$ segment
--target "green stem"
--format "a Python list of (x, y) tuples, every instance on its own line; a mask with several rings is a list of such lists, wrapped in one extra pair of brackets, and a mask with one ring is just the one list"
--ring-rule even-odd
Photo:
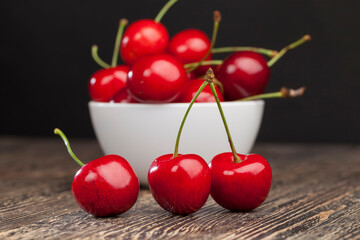
[(188, 68), (198, 65), (200, 66), (209, 65), (221, 65), (223, 62), (223, 60), (209, 60), (207, 61), (197, 62), (184, 64), (184, 67), (185, 69)]
[(228, 47), (214, 48), (212, 49), (212, 53), (219, 53), (232, 52), (245, 51), (249, 51), (256, 52), (262, 54), (263, 54), (269, 57), (273, 57), (277, 55), (279, 53), (275, 50), (267, 49), (255, 47), (244, 47), (241, 46), (237, 47)]
[(60, 129), (56, 128), (54, 129), (54, 133), (60, 136), (63, 140), (66, 146), (69, 153), (72, 157), (80, 166), (84, 166), (85, 164), (79, 160), (73, 152), (70, 146), (70, 144), (66, 136), (65, 135)]
[(227, 124), (226, 119), (221, 106), (215, 87), (213, 82), (210, 82), (209, 85), (214, 96), (220, 113), (225, 129), (227, 134), (231, 149), (233, 154), (235, 164), (241, 162), (241, 160), (237, 154), (235, 147), (233, 143), (229, 129)]
[(176, 140), (175, 148), (174, 151), (173, 158), (176, 158), (178, 155), (178, 151), (180, 138), (183, 127), (186, 119), (191, 108), (195, 101), (202, 91), (206, 86), (209, 83), (205, 81), (204, 81), (202, 85), (201, 85), (199, 89), (191, 101), (186, 111), (180, 126)]
[(110, 65), (103, 61), (98, 55), (98, 47), (97, 45), (93, 45), (91, 49), (91, 53), (94, 60), (97, 64), (104, 68), (110, 68)]
[(311, 36), (309, 35), (305, 35), (300, 39), (292, 43), (285, 47), (276, 55), (269, 61), (268, 61), (267, 65), (270, 67), (274, 65), (284, 54), (290, 50), (295, 48), (304, 43), (311, 40)]
[(276, 92), (261, 94), (248, 97), (237, 100), (235, 101), (245, 101), (261, 99), (272, 98), (279, 98), (283, 97), (283, 95), (281, 91), (280, 92)]
[(117, 64), (119, 54), (119, 50), (122, 37), (125, 26), (128, 24), (128, 20), (126, 19), (121, 19), (119, 23), (118, 31), (116, 37), (113, 54), (111, 65), (111, 67), (115, 67)]
[(210, 48), (208, 50), (206, 54), (197, 64), (193, 66), (189, 69), (188, 68), (187, 72), (191, 72), (195, 70), (197, 68), (202, 65), (202, 64), (207, 58), (210, 54), (211, 53), (214, 46), (215, 45), (218, 32), (219, 24), (221, 20), (221, 15), (219, 11), (214, 11), (214, 23), (212, 35)]
[(155, 18), (154, 21), (156, 22), (160, 22), (162, 18), (165, 14), (178, 0), (171, 0), (167, 2), (159, 12)]
[(235, 101), (244, 101), (261, 99), (276, 98), (291, 98), (298, 97), (303, 95), (306, 89), (304, 86), (297, 89), (291, 89), (284, 87), (283, 87), (279, 90), (281, 91), (275, 92), (260, 94), (252, 96), (237, 100)]

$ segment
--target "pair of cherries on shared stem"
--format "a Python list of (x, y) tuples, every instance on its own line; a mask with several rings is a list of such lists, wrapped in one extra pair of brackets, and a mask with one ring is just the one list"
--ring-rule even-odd
[[(205, 203), (209, 195), (220, 205), (225, 208), (234, 211), (250, 211), (254, 209), (264, 202), (270, 190), (272, 179), (272, 173), (271, 168), (266, 159), (259, 155), (255, 154), (243, 155), (236, 152), (226, 121), (224, 114), (213, 83), (215, 77), (212, 69), (209, 69), (206, 74), (204, 82), (190, 103), (180, 126), (175, 146), (174, 154), (169, 154), (161, 156), (154, 161), (151, 165), (148, 174), (148, 180), (150, 189), (154, 198), (162, 208), (174, 214), (187, 215), (198, 211)], [(178, 154), (178, 149), (181, 132), (188, 114), (197, 97), (208, 84), (214, 96), (226, 130), (230, 144), (232, 152), (222, 153), (214, 157), (209, 165), (200, 156), (193, 154), (188, 154), (182, 155)]]

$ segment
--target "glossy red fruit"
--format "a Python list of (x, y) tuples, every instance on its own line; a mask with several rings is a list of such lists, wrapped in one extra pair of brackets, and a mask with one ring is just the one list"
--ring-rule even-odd
[[(196, 94), (200, 87), (203, 83), (205, 79), (193, 79), (189, 81), (188, 81), (183, 88), (178, 98), (178, 102), (191, 102), (191, 101)], [(216, 102), (209, 85), (207, 85), (202, 91), (195, 101), (196, 102)], [(223, 95), (218, 87), (216, 87), (216, 91), (219, 99), (220, 101), (224, 101)]]
[(129, 93), (138, 101), (142, 102), (159, 103), (170, 102), (175, 100), (182, 87), (187, 81), (187, 75), (181, 63), (174, 57), (168, 54), (157, 54), (155, 55), (149, 55), (142, 57), (132, 65), (131, 69), (129, 72), (127, 85)]
[(165, 52), (169, 41), (169, 37), (168, 32), (164, 25), (151, 19), (142, 19), (134, 22), (128, 26), (123, 35), (120, 48), (120, 52), (121, 56), (125, 63), (130, 64), (134, 63), (139, 57), (150, 54), (163, 53)]
[(139, 191), (139, 182), (135, 173), (127, 161), (123, 158), (117, 155), (107, 155), (92, 161), (82, 167), (75, 175), (72, 185), (72, 191), (76, 201), (82, 209), (89, 213), (99, 217), (112, 216), (118, 215), (123, 213), (130, 209), (135, 203), (137, 199)]
[(128, 92), (127, 88), (126, 87), (122, 89), (115, 94), (110, 101), (110, 102), (119, 103), (138, 103)]
[(178, 33), (171, 38), (169, 43), (168, 50), (171, 54), (177, 57), (182, 63), (186, 63), (197, 62), (203, 59), (207, 53), (211, 45), (210, 40), (205, 33), (200, 30), (194, 29), (187, 29)]
[(89, 90), (90, 96), (93, 101), (105, 102), (109, 102), (115, 93), (126, 86), (128, 71), (129, 73), (129, 67), (125, 65), (120, 65), (113, 68), (99, 70), (92, 75), (89, 81)]
[(196, 212), (205, 204), (210, 192), (211, 179), (210, 170), (206, 162), (199, 156), (194, 154), (180, 155), (174, 159), (172, 154), (167, 154), (156, 159), (151, 165), (148, 174), (149, 187), (154, 198), (162, 208), (174, 214), (187, 215)]
[(211, 197), (221, 206), (232, 211), (250, 211), (254, 209), (264, 202), (270, 190), (272, 181), (272, 173), (271, 168), (266, 159), (259, 155), (254, 154), (244, 155), (238, 154), (241, 160), (241, 163), (235, 163), (233, 155), (231, 152), (227, 152), (218, 155), (214, 157), (210, 164), (211, 176)]
[(243, 51), (241, 52), (237, 52), (231, 55), (224, 61), (219, 70), (217, 74), (217, 78), (222, 82), (224, 88), (225, 96), (225, 100), (235, 100), (254, 95), (260, 94), (264, 92), (268, 81), (270, 76), (270, 68), (268, 67), (266, 59), (261, 55), (257, 53), (248, 51)]

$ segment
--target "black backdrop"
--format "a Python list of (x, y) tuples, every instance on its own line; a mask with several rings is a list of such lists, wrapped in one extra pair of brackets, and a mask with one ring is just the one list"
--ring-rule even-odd
[[(358, 75), (360, 59), (360, 1), (354, 0), (343, 1), (313, 0), (277, 1), (256, 0), (252, 1), (218, 0), (180, 0), (161, 21), (168, 27), (170, 35), (186, 28), (200, 28), (210, 35), (212, 27), (212, 10), (220, 10), (222, 14), (217, 46), (250, 45), (278, 49), (308, 33), (312, 35), (312, 41), (289, 53), (273, 67), (267, 91), (275, 91), (282, 86), (295, 87), (306, 85), (307, 91), (304, 97), (295, 99), (276, 99), (267, 101), (263, 122), (258, 140), (263, 141), (312, 141), (335, 142), (360, 142), (360, 96), (360, 80)], [(99, 45), (99, 53), (103, 59), (110, 61), (118, 21), (122, 16), (132, 21), (142, 18), (153, 18), (166, 0), (101, 1), (97, 0), (76, 1), (64, 0), (2, 0), (0, 4), (0, 59), (1, 75), (0, 98), (1, 102), (0, 135), (52, 136), (53, 127), (61, 127), (73, 137), (94, 137), (87, 106), (89, 98), (87, 90), (88, 77), (99, 68), (90, 57), (90, 46), (95, 43)]]

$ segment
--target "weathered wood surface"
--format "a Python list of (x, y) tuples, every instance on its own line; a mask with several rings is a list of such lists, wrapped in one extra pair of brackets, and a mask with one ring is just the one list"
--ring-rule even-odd
[[(265, 203), (250, 213), (234, 213), (221, 208), (210, 197), (206, 205), (198, 212), (188, 217), (174, 216), (159, 208), (147, 189), (141, 190), (137, 203), (132, 209), (123, 215), (111, 218), (95, 218), (80, 210), (73, 199), (71, 192), (72, 179), (78, 167), (69, 157), (62, 142), (58, 139), (44, 139), (0, 137), (0, 239), (172, 239), (341, 239), (360, 239), (360, 145), (284, 144), (258, 144), (253, 151), (265, 156), (271, 164), (273, 171), (273, 185), (269, 196)], [(102, 154), (95, 140), (72, 140), (72, 146), (81, 160), (94, 159)]]

